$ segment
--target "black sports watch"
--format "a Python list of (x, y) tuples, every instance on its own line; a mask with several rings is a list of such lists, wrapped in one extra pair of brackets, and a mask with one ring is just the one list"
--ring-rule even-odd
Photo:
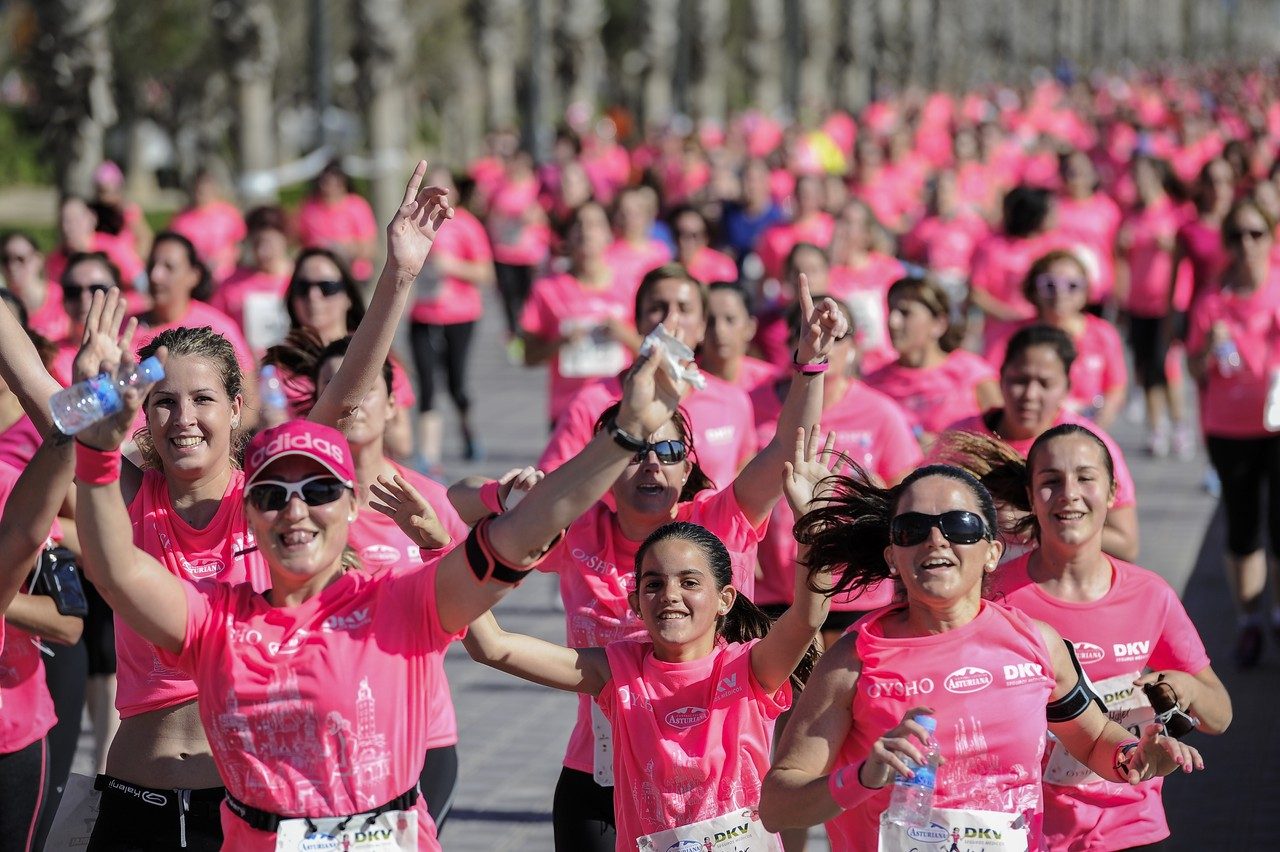
[(607, 428), (607, 432), (615, 443), (629, 452), (633, 453), (642, 452), (648, 448), (648, 441), (629, 433), (619, 427), (615, 419)]

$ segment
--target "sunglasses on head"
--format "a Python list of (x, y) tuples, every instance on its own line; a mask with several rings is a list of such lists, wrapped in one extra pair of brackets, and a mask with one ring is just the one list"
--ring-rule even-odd
[(294, 283), (291, 289), (291, 295), (301, 297), (307, 296), (313, 288), (319, 288), (322, 295), (327, 298), (335, 296), (345, 291), (345, 283), (341, 280), (327, 279), (325, 280), (299, 280)]
[(85, 285), (66, 284), (62, 286), (62, 292), (64, 301), (78, 301), (86, 292), (91, 296), (95, 293), (107, 293), (116, 285), (106, 283), (96, 282)]
[(1179, 707), (1178, 697), (1171, 684), (1163, 680), (1163, 673), (1157, 681), (1143, 686), (1143, 691), (1156, 713), (1155, 721), (1163, 726), (1165, 734), (1179, 740), (1188, 734), (1199, 724), (1199, 720), (1193, 717)]
[(918, 545), (928, 539), (933, 528), (937, 527), (947, 541), (956, 544), (973, 544), (990, 536), (985, 520), (979, 514), (962, 510), (954, 510), (935, 515), (913, 512), (901, 514), (893, 518), (890, 525), (890, 538), (893, 544), (905, 547)]
[(1038, 292), (1047, 297), (1052, 297), (1060, 293), (1073, 293), (1082, 291), (1087, 288), (1087, 284), (1083, 279), (1071, 277), (1055, 276), (1043, 273), (1037, 276), (1035, 283)]
[(685, 460), (688, 454), (688, 448), (684, 441), (677, 440), (665, 440), (646, 444), (645, 450), (635, 452), (631, 464), (642, 464), (647, 460), (650, 452), (655, 453), (660, 464), (665, 465), (671, 465), (679, 463)]
[(1265, 229), (1232, 229), (1227, 235), (1230, 242), (1243, 242), (1246, 237), (1250, 238), (1253, 241), (1260, 241), (1269, 235)]
[(260, 511), (278, 511), (284, 509), (295, 494), (300, 497), (306, 505), (314, 507), (328, 504), (337, 500), (348, 487), (331, 474), (321, 474), (296, 482), (288, 482), (269, 480), (262, 480), (251, 486), (248, 492), (249, 502)]

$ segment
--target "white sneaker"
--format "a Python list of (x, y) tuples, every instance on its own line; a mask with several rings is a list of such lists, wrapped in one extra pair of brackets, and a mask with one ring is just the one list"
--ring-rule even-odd
[(1184, 425), (1180, 425), (1174, 431), (1172, 442), (1172, 449), (1178, 460), (1189, 461), (1196, 457), (1196, 439), (1190, 428)]
[(1156, 458), (1165, 458), (1169, 455), (1170, 449), (1170, 436), (1167, 426), (1162, 425), (1153, 429), (1148, 432), (1147, 444), (1147, 448), (1150, 454)]

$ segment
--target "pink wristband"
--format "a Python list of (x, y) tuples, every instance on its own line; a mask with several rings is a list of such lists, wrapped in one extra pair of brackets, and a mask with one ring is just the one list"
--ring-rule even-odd
[(854, 809), (876, 795), (880, 790), (866, 787), (860, 780), (860, 771), (863, 763), (855, 765), (849, 765), (831, 773), (828, 780), (829, 791), (834, 801), (844, 810)]
[(121, 470), (121, 454), (119, 450), (109, 451), (98, 450), (76, 441), (75, 476), (76, 480), (89, 485), (104, 485), (119, 481)]
[(828, 362), (824, 362), (817, 364), (807, 364), (793, 363), (793, 370), (802, 375), (815, 375), (827, 372), (829, 366)]
[(479, 496), (484, 506), (493, 514), (501, 514), (504, 510), (500, 495), (500, 483), (495, 480), (489, 480), (480, 488)]

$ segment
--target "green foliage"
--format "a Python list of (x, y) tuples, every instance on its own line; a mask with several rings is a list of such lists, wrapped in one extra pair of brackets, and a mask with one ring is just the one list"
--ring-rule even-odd
[(40, 140), (40, 130), (29, 123), (25, 113), (11, 107), (0, 107), (0, 185), (49, 183), (53, 178), (53, 164)]

